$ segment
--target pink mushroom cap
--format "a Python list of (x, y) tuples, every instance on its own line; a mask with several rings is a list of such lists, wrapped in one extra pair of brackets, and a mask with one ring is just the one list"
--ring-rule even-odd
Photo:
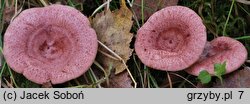
[(155, 69), (169, 71), (177, 71), (182, 70), (190, 66), (197, 61), (202, 53), (205, 46), (206, 40), (206, 29), (202, 22), (201, 18), (192, 10), (186, 7), (180, 6), (169, 6), (153, 14), (147, 21), (139, 30), (137, 34), (135, 45), (135, 50), (138, 56), (142, 62), (146, 65)]
[(204, 52), (203, 53), (202, 58), (189, 68), (190, 69), (184, 70), (190, 74), (197, 76), (199, 75), (200, 71), (205, 70), (207, 70), (210, 74), (214, 75), (214, 64), (218, 63), (222, 63), (221, 64), (226, 61), (226, 73), (228, 73), (232, 72), (236, 70), (244, 63), (247, 58), (247, 51), (243, 44), (240, 42), (236, 40), (229, 37), (220, 37), (216, 38), (206, 45), (206, 48)]
[(79, 11), (73, 8), (68, 6), (58, 5), (50, 5), (50, 6), (39, 8), (33, 8), (25, 10), (19, 14), (9, 26), (6, 31), (4, 37), (4, 46), (3, 51), (6, 61), (11, 68), (15, 71), (24, 75), (28, 79), (36, 83), (41, 84), (49, 82), (53, 84), (57, 84), (65, 82), (78, 77), (88, 70), (92, 64), (95, 58), (97, 51), (98, 46), (96, 32), (91, 28), (87, 17), (86, 17)]

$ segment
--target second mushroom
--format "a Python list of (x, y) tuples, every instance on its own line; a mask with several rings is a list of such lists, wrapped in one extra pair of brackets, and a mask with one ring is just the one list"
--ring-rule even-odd
[(135, 50), (138, 56), (142, 62), (146, 65), (155, 69), (169, 71), (175, 71), (182, 70), (190, 66), (196, 62), (199, 58), (202, 53), (205, 46), (207, 37), (206, 36), (206, 29), (202, 22), (201, 18), (192, 10), (186, 7), (182, 6), (169, 6), (153, 14), (147, 21), (139, 30), (137, 34), (135, 45)]
[(226, 73), (228, 73), (232, 72), (236, 70), (244, 63), (247, 58), (247, 51), (243, 44), (236, 40), (229, 37), (220, 37), (216, 38), (210, 42), (207, 42), (207, 44), (203, 53), (198, 61), (185, 71), (189, 73), (190, 74), (197, 76), (199, 75), (200, 71), (205, 70), (209, 72), (210, 74), (214, 75), (214, 64), (222, 63), (226, 62)]

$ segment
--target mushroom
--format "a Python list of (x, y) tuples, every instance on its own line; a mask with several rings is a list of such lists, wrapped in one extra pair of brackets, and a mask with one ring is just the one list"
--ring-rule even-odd
[(247, 58), (247, 51), (243, 44), (236, 40), (229, 37), (218, 37), (213, 40), (207, 45), (205, 50), (203, 53), (203, 57), (199, 60), (196, 63), (186, 70), (185, 71), (193, 75), (198, 76), (200, 71), (203, 70), (207, 70), (210, 74), (214, 75), (214, 64), (226, 62), (226, 73), (229, 73), (236, 70), (244, 63)]
[(58, 5), (52, 5), (47, 7), (37, 8), (33, 8), (25, 10), (18, 15), (14, 20), (8, 27), (5, 33), (4, 38), (4, 44), (3, 53), (9, 66), (15, 71), (24, 75), (28, 79), (38, 84), (42, 84), (50, 82), (53, 84), (57, 84), (65, 82), (78, 77), (88, 70), (92, 64), (95, 58), (97, 51), (98, 46), (96, 32), (91, 28), (87, 17), (86, 17), (77, 10), (73, 8), (68, 6)]
[(146, 65), (152, 68), (160, 70), (169, 71), (177, 71), (182, 70), (190, 66), (197, 61), (202, 53), (206, 43), (206, 29), (202, 22), (201, 18), (192, 10), (186, 7), (182, 6), (169, 6), (153, 14), (142, 27), (138, 30), (135, 45), (135, 50), (140, 60)]

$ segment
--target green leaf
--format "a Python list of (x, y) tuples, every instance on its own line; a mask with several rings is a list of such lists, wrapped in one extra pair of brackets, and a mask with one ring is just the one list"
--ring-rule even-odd
[(222, 74), (223, 76), (226, 72), (226, 62), (227, 61), (223, 62), (223, 64), (218, 63), (214, 64), (214, 75), (219, 78), (222, 83)]
[(210, 82), (211, 80), (211, 76), (206, 70), (202, 70), (199, 74), (198, 79), (200, 80), (202, 84), (206, 84)]

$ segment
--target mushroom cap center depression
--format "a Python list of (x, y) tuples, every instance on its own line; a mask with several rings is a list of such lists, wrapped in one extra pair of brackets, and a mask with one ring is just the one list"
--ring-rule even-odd
[(67, 60), (72, 50), (72, 43), (69, 36), (70, 36), (69, 32), (67, 32), (64, 28), (55, 26), (48, 25), (50, 26), (44, 26), (44, 27), (34, 31), (30, 36), (28, 40), (27, 47), (28, 55), (40, 61), (45, 62), (56, 62), (56, 63)]
[(156, 39), (156, 43), (155, 48), (158, 50), (163, 50), (171, 52), (176, 52), (181, 49), (185, 40), (184, 41), (183, 33), (179, 30), (181, 29), (175, 28), (170, 28), (168, 29), (167, 29), (159, 33)]

